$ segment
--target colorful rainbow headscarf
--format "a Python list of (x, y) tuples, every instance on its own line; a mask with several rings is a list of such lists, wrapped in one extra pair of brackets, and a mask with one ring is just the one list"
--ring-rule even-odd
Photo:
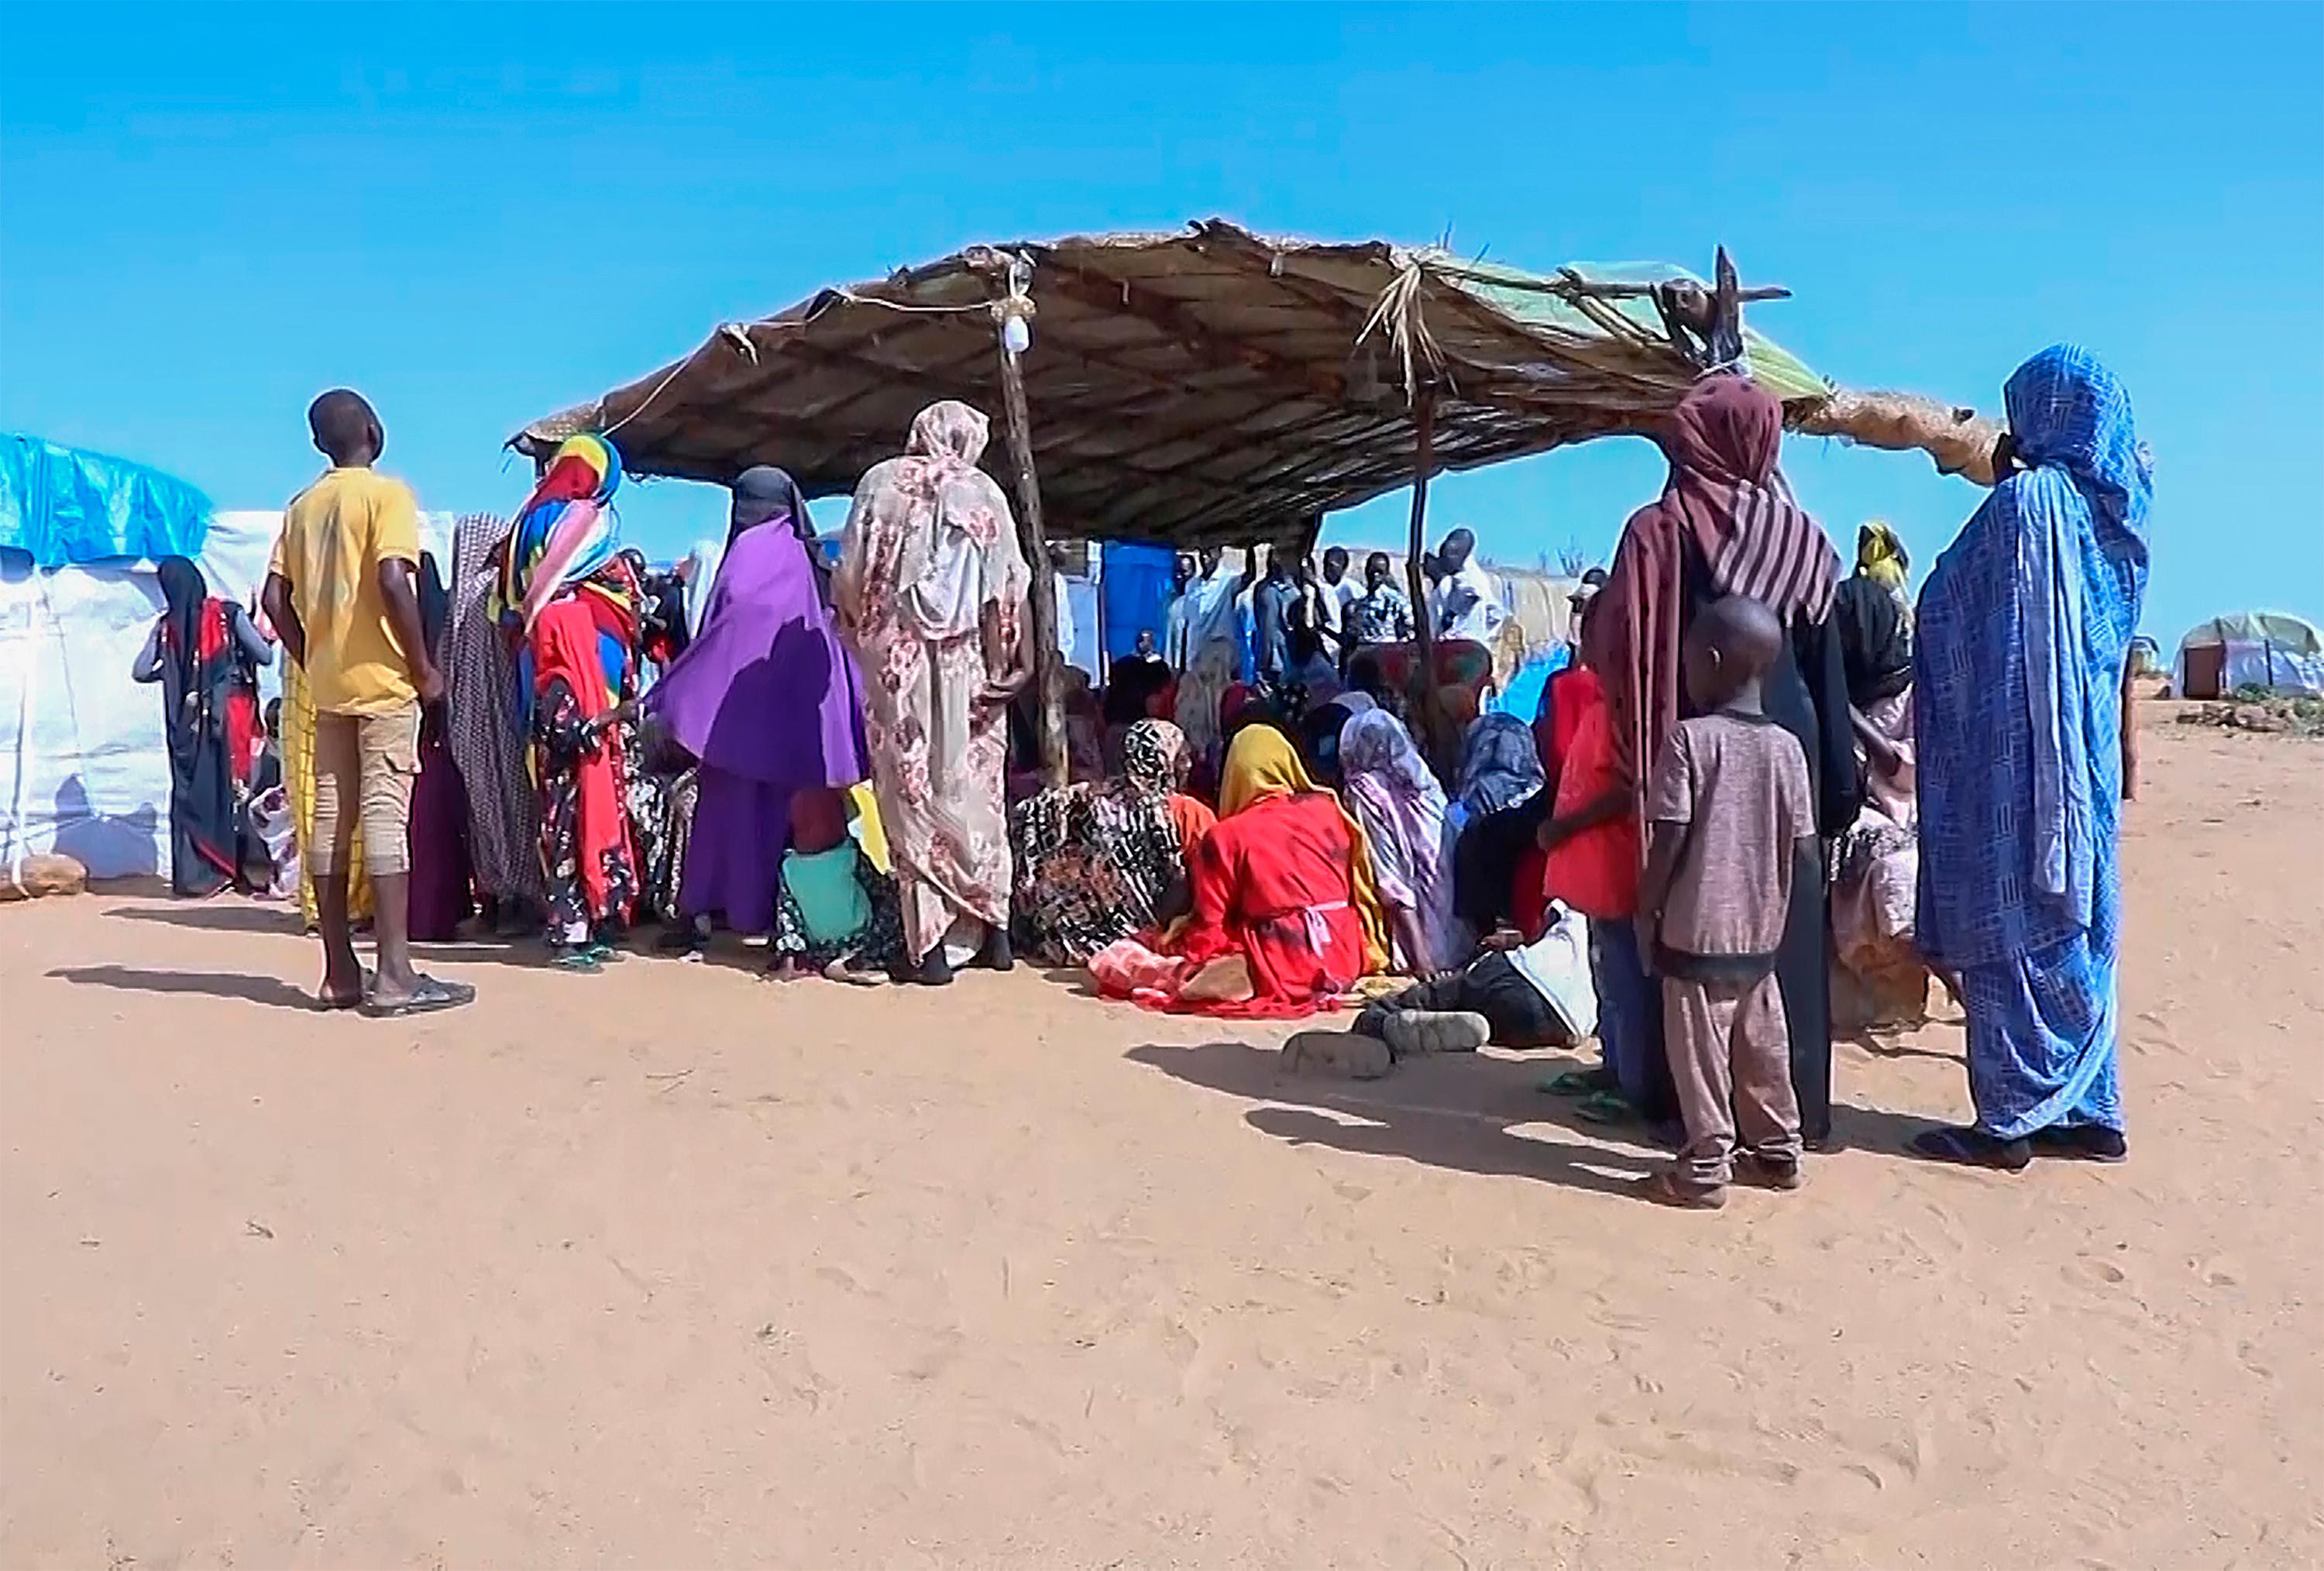
[(604, 569), (618, 551), (617, 518), (609, 504), (622, 477), (619, 451), (604, 437), (584, 433), (563, 441), (518, 514), (504, 548), (498, 598), (501, 607), (518, 615), (529, 632), (541, 611), (555, 596)]

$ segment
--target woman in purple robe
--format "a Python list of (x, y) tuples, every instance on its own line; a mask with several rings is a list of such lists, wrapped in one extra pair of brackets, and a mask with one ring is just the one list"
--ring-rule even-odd
[(696, 799), (677, 904), (687, 918), (674, 941), (688, 947), (698, 943), (714, 917), (745, 937), (768, 934), (774, 925), (793, 792), (813, 787), (845, 788), (865, 779), (861, 680), (851, 657), (835, 636), (813, 558), (813, 531), (803, 495), (788, 474), (761, 466), (744, 472), (734, 484), (729, 539), (696, 636), (647, 695), (646, 707), (699, 762)]

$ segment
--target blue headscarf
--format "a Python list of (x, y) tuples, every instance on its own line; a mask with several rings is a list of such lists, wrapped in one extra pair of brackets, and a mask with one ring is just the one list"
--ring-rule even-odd
[(1478, 716), (1465, 734), (1458, 774), (1457, 799), (1470, 822), (1521, 804), (1543, 788), (1545, 776), (1532, 728), (1514, 714), (1498, 711)]
[(2145, 518), (2152, 493), (2151, 467), (2124, 387), (2087, 349), (2060, 345), (2032, 357), (2007, 382), (2005, 395), (2015, 458), (2026, 467), (2004, 478), (1933, 568), (1920, 601), (1914, 666), (1921, 846), (1919, 946), (1935, 960), (1957, 967), (2010, 960), (2111, 919), (2120, 782), (2120, 679), (2148, 574)]

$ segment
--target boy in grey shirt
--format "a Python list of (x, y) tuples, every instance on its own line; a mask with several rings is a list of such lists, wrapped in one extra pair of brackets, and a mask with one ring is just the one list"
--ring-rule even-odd
[(1731, 596), (1703, 609), (1686, 635), (1683, 675), (1697, 717), (1678, 722), (1655, 760), (1645, 804), (1651, 836), (1637, 915), (1641, 951), (1662, 979), (1665, 1044), (1687, 1138), (1678, 1160), (1647, 1182), (1647, 1196), (1665, 1204), (1707, 1209), (1721, 1206), (1730, 1178), (1786, 1190), (1800, 1184), (1801, 1124), (1789, 1070), (1786, 1020), (1774, 968), (1798, 858), (1815, 831), (1806, 762), (1795, 737), (1763, 713), (1761, 679), (1780, 652), (1784, 630), (1770, 610), (1755, 600)]

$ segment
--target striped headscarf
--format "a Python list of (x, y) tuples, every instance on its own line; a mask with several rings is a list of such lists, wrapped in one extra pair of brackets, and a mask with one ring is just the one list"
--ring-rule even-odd
[(1692, 532), (1720, 591), (1759, 600), (1788, 624), (1797, 616), (1812, 624), (1829, 613), (1838, 565), (1837, 552), (1815, 521), (1795, 502), (1777, 472), (1783, 409), (1775, 396), (1745, 377), (1713, 374), (1696, 383), (1681, 402), (1661, 442), (1672, 467), (1662, 503)]
[(1621, 769), (1642, 806), (1646, 774), (1682, 710), (1680, 645), (1685, 626), (1688, 550), (1700, 554), (1718, 591), (1758, 598), (1790, 625), (1814, 625), (1830, 614), (1839, 556), (1812, 518), (1793, 499), (1776, 467), (1783, 410), (1773, 395), (1745, 377), (1717, 373), (1696, 383), (1682, 401), (1661, 440), (1672, 468), (1663, 495), (1631, 517), (1618, 547), (1606, 588), (1595, 603), (1584, 631), (1585, 660), (1604, 682)]

